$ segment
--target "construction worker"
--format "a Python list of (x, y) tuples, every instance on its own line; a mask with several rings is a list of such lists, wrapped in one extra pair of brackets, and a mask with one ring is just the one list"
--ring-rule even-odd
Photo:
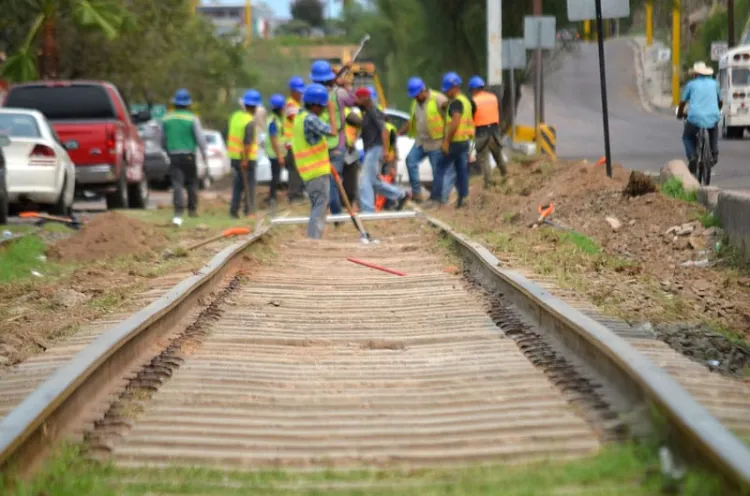
[(419, 166), (426, 156), (431, 164), (433, 180), (430, 198), (430, 204), (446, 201), (455, 183), (456, 178), (455, 169), (451, 168), (446, 171), (443, 178), (441, 190), (437, 190), (435, 178), (438, 170), (438, 165), (442, 158), (441, 145), (445, 130), (445, 123), (444, 114), (448, 99), (444, 94), (432, 89), (428, 89), (422, 79), (417, 77), (411, 77), (407, 83), (407, 92), (409, 97), (413, 99), (409, 120), (402, 128), (398, 134), (406, 133), (414, 139), (414, 143), (406, 158), (406, 164), (413, 198), (417, 201), (421, 201), (421, 183), (419, 175)]
[[(341, 78), (337, 78), (337, 74), (333, 72), (330, 63), (324, 60), (317, 60), (311, 65), (310, 80), (326, 87), (329, 92), (329, 98), (326, 109), (320, 117), (322, 121), (329, 125), (333, 133), (327, 140), (331, 164), (339, 174), (343, 175), (344, 158), (346, 151), (346, 138), (344, 130), (344, 123), (345, 115), (344, 108), (353, 106), (356, 102), (345, 88), (345, 81)], [(332, 215), (341, 213), (341, 202), (336, 185), (331, 175), (330, 207)], [(346, 63), (345, 67), (351, 67), (351, 63)]]
[(228, 149), (233, 175), (233, 187), (230, 208), (230, 215), (233, 219), (238, 217), (239, 203), (244, 191), (245, 195), (244, 210), (245, 215), (253, 214), (255, 210), (255, 189), (256, 177), (257, 143), (254, 121), (254, 115), (258, 106), (262, 105), (262, 96), (257, 90), (251, 89), (245, 92), (242, 101), (244, 108), (234, 112), (230, 118), (228, 126)]
[(271, 179), (269, 201), (269, 205), (271, 208), (275, 207), (277, 191), (279, 187), (281, 168), (285, 166), (285, 161), (284, 154), (286, 151), (283, 121), (283, 115), (285, 104), (285, 99), (283, 95), (279, 94), (275, 94), (270, 97), (269, 103), (272, 110), (268, 123), (265, 145), (266, 154), (270, 160), (271, 170)]
[(326, 137), (333, 136), (331, 127), (320, 118), (329, 104), (328, 89), (321, 85), (315, 83), (306, 87), (303, 96), (304, 108), (300, 110), (295, 118), (293, 130), (292, 148), (298, 169), (311, 203), (311, 209), (307, 234), (310, 239), (320, 239), (323, 233), (329, 201), (331, 168), (328, 145)]
[[(475, 131), (473, 118), (474, 110), (474, 103), (467, 98), (461, 91), (462, 79), (454, 72), (449, 72), (444, 75), (441, 88), (449, 99), (445, 113), (446, 129), (441, 147), (443, 157), (439, 164), (435, 180), (437, 191), (442, 191), (442, 184), (446, 169), (455, 168), (456, 172), (456, 183), (458, 194), (457, 208), (463, 208), (469, 193), (468, 186), (468, 172), (469, 144), (474, 137)], [(446, 203), (447, 199), (443, 197), (441, 203)]]
[(359, 172), (361, 165), (361, 151), (356, 149), (356, 142), (360, 134), (361, 120), (361, 112), (359, 108), (355, 107), (352, 108), (346, 107), (345, 112), (346, 117), (345, 121), (346, 149), (342, 179), (343, 186), (348, 199), (353, 206), (357, 199), (359, 176)]
[(286, 150), (285, 162), (288, 173), (288, 202), (293, 203), (304, 200), (304, 185), (295, 165), (294, 158), (291, 147), (293, 131), (293, 125), (295, 117), (300, 107), (305, 84), (303, 78), (299, 76), (294, 76), (288, 81), (289, 95), (286, 101), (285, 110), (284, 135)]
[[(398, 154), (397, 143), (398, 131), (395, 126), (391, 123), (389, 117), (384, 114), (385, 122), (385, 126), (388, 132), (388, 140), (386, 146), (384, 147), (383, 164), (381, 175), (381, 180), (389, 184), (395, 184), (396, 180)], [(379, 195), (376, 198), (376, 211), (380, 211), (383, 209), (392, 209), (396, 204), (393, 200), (387, 200), (385, 196)]]
[(173, 191), (173, 200), (174, 212), (173, 223), (178, 226), (182, 224), (182, 216), (184, 209), (184, 199), (183, 190), (187, 188), (187, 200), (188, 216), (197, 218), (197, 190), (198, 184), (196, 158), (196, 148), (199, 148), (204, 160), (208, 161), (206, 140), (198, 117), (189, 110), (192, 103), (190, 93), (185, 89), (179, 89), (175, 94), (172, 101), (175, 109), (164, 117), (162, 125), (161, 142), (163, 147), (169, 155), (170, 163), (170, 175)]
[(375, 211), (374, 198), (375, 194), (381, 194), (390, 200), (396, 201), (398, 210), (402, 209), (409, 197), (409, 193), (393, 185), (384, 182), (380, 178), (384, 149), (389, 140), (389, 132), (385, 125), (384, 114), (378, 110), (371, 98), (371, 93), (367, 88), (361, 87), (356, 90), (357, 104), (363, 110), (362, 127), (362, 137), (365, 154), (363, 168), (363, 173), (360, 179), (359, 204), (362, 212), (371, 212)]
[(489, 156), (491, 153), (503, 177), (507, 175), (507, 168), (503, 158), (502, 149), (502, 136), (500, 124), (499, 104), (497, 96), (485, 89), (485, 83), (480, 76), (475, 76), (470, 79), (468, 86), (472, 93), (472, 97), (476, 110), (473, 117), (475, 128), (475, 147), (477, 160), (484, 177), (484, 189), (490, 188), (494, 184)]

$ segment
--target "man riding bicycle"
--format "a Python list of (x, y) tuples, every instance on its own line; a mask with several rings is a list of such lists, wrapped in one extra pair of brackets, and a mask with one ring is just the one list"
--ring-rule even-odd
[(701, 129), (707, 129), (713, 164), (718, 163), (718, 123), (720, 119), (722, 103), (718, 82), (712, 76), (714, 71), (703, 62), (697, 62), (692, 66), (693, 79), (687, 83), (683, 91), (677, 114), (678, 119), (683, 119), (685, 115), (685, 106), (688, 105), (687, 118), (685, 124), (682, 138), (691, 174), (696, 175), (697, 162), (696, 151), (698, 135)]

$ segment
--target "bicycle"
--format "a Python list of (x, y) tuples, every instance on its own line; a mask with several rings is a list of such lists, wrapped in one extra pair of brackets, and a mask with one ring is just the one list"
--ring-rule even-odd
[[(708, 129), (704, 128), (698, 128), (695, 154), (690, 161), (695, 163), (695, 171), (693, 174), (701, 185), (708, 186), (711, 180), (711, 171), (713, 164), (713, 157), (709, 140)], [(681, 119), (683, 121), (687, 119), (687, 111), (685, 111)], [(679, 107), (675, 109), (675, 114), (678, 115)]]

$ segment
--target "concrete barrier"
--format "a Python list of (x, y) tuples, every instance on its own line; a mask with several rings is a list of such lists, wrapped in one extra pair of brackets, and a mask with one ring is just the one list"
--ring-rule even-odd
[(686, 192), (697, 190), (700, 185), (695, 177), (690, 172), (688, 167), (683, 160), (671, 160), (662, 168), (660, 173), (659, 182), (662, 185), (667, 182), (670, 178), (674, 177), (680, 180)]
[(697, 191), (697, 197), (699, 202), (711, 211), (715, 211), (717, 206), (718, 198), (720, 192), (720, 188), (713, 186), (700, 186)]
[(731, 244), (741, 250), (745, 257), (750, 261), (750, 192), (732, 191), (719, 191), (715, 213), (720, 221), (723, 229), (727, 234)]

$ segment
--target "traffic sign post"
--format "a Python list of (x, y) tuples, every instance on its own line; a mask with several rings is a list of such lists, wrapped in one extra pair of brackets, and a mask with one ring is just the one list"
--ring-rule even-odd
[(512, 39), (506, 39), (502, 41), (502, 70), (509, 70), (511, 102), (511, 144), (514, 145), (515, 133), (515, 115), (516, 93), (514, 71), (516, 69), (525, 69), (526, 65), (526, 50), (523, 38), (514, 38)]
[(543, 90), (542, 69), (540, 61), (542, 60), (541, 53), (542, 49), (554, 49), (556, 44), (555, 29), (555, 16), (524, 16), (524, 45), (525, 49), (536, 50), (537, 54), (536, 58), (537, 62), (535, 72), (536, 72), (535, 83), (535, 138), (537, 146), (537, 153), (541, 152), (541, 133), (540, 129), (541, 121), (541, 97)]
[(606, 171), (608, 177), (612, 178), (612, 167), (607, 98), (606, 87), (606, 75), (604, 55), (604, 46), (603, 19), (614, 19), (624, 17), (628, 17), (630, 13), (628, 0), (567, 0), (568, 18), (572, 22), (595, 18), (597, 23), (597, 30), (602, 108), (603, 125), (605, 145)]
[(711, 43), (711, 61), (719, 61), (724, 54), (728, 51), (728, 43), (721, 41), (715, 41)]

